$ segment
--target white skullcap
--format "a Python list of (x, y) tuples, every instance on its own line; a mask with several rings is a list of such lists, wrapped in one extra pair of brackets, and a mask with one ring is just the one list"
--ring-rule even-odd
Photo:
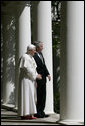
[(32, 44), (29, 44), (27, 47), (27, 51), (32, 50), (36, 47)]

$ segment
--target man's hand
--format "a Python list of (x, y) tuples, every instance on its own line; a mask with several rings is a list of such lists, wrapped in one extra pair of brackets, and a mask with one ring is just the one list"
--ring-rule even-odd
[(42, 77), (39, 73), (36, 78), (40, 80), (42, 79)]
[(50, 82), (51, 79), (51, 76), (50, 75), (47, 76)]

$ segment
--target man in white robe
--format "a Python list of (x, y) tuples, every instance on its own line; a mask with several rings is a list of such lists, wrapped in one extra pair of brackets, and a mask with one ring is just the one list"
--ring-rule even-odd
[(22, 119), (35, 119), (35, 117), (33, 116), (36, 112), (37, 114), (36, 110), (35, 95), (35, 89), (36, 79), (42, 79), (41, 75), (37, 73), (36, 68), (37, 66), (35, 61), (33, 57), (33, 56), (36, 51), (36, 50), (35, 46), (31, 44), (31, 46), (30, 44), (27, 48), (27, 53), (22, 56), (20, 62), (19, 66), (20, 70), (19, 83), (19, 94), (18, 99), (19, 97), (18, 102), (18, 115), (21, 116)]

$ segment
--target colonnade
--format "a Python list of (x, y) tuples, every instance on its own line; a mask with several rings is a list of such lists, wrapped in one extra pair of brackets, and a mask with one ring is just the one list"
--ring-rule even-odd
[[(61, 15), (61, 59), (60, 74), (61, 78), (60, 87), (60, 120), (67, 121), (72, 121), (83, 122), (84, 120), (84, 3), (81, 1), (64, 1), (66, 2), (62, 2)], [(31, 36), (31, 31), (34, 33), (32, 34), (37, 36), (33, 38), (35, 39), (33, 40), (38, 40), (43, 42), (44, 45), (43, 54), (45, 58), (46, 64), (51, 75), (51, 82), (47, 81), (47, 92), (46, 103), (45, 112), (48, 114), (54, 113), (53, 100), (53, 73), (52, 44), (52, 29), (51, 8), (51, 1), (39, 1), (34, 6), (36, 5), (36, 9), (35, 13), (36, 17), (35, 18), (37, 23), (34, 31), (32, 31), (31, 26), (31, 15), (30, 6), (26, 4), (26, 5), (20, 15), (19, 19), (19, 23), (18, 28), (19, 26), (19, 31), (18, 35), (19, 41), (18, 46), (19, 44), (18, 53), (19, 57), (24, 53), (26, 52), (26, 48), (29, 43), (32, 43)], [(16, 93), (15, 102), (16, 100), (15, 105), (17, 108), (17, 96), (18, 92), (17, 87), (18, 82), (16, 78), (15, 95)], [(6, 88), (5, 89), (7, 90), (8, 94), (5, 95), (3, 100), (9, 98), (8, 96), (11, 89), (11, 85), (10, 88)], [(7, 101), (5, 100), (3, 104), (7, 105)], [(5, 81), (5, 87), (6, 87), (7, 83)], [(16, 69), (15, 74), (17, 74), (17, 70)]]

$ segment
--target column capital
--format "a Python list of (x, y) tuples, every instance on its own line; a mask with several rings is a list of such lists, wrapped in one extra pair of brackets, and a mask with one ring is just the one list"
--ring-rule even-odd
[(9, 13), (10, 15), (14, 15), (14, 14), (18, 12), (14, 10), (16, 10), (20, 11), (26, 6), (30, 7), (31, 5), (31, 1), (1, 1), (1, 11), (3, 15), (7, 15)]

